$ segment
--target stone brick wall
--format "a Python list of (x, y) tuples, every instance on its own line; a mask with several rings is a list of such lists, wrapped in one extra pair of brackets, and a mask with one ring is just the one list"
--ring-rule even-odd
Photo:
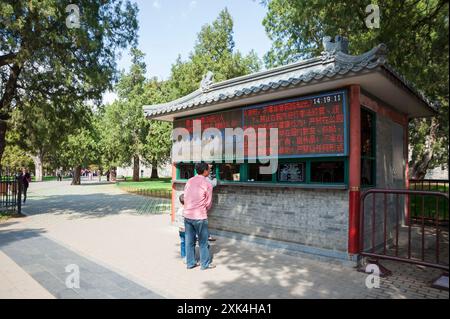
[[(335, 251), (346, 252), (348, 243), (348, 191), (342, 190), (307, 189), (226, 185), (219, 185), (214, 189), (213, 206), (209, 214), (209, 228), (213, 229), (233, 232), (313, 247)], [(177, 198), (181, 193), (185, 184), (176, 184)]]

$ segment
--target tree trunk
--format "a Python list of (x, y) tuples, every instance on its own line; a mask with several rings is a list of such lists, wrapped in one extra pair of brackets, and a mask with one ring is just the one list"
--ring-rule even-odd
[(433, 118), (431, 122), (429, 134), (425, 137), (424, 150), (420, 157), (412, 160), (410, 174), (411, 179), (424, 179), (429, 168), (430, 162), (432, 161), (434, 154), (433, 146), (437, 139), (437, 132), (439, 124), (436, 118)]
[(5, 120), (1, 118), (0, 119), (0, 164), (2, 159), (2, 158), (6, 145), (6, 138), (7, 124)]
[(76, 166), (78, 167), (75, 167), (73, 174), (71, 185), (80, 185), (81, 183), (81, 166)]
[(158, 164), (157, 162), (153, 162), (152, 165), (151, 178), (157, 179), (159, 178), (158, 173)]
[(117, 181), (116, 180), (117, 175), (116, 168), (117, 167), (111, 167), (110, 172), (110, 180), (113, 182)]
[(0, 97), (0, 162), (1, 162), (4, 151), (6, 144), (7, 121), (10, 117), (11, 108), (11, 104), (14, 98), (16, 92), (17, 82), (22, 68), (20, 63), (14, 63), (11, 68), (8, 80), (4, 84), (2, 81), (2, 94)]
[(133, 158), (133, 181), (139, 181), (139, 176), (140, 160), (138, 155), (135, 155)]
[(38, 182), (42, 182), (43, 180), (43, 156), (41, 152), (36, 155), (33, 155), (32, 158), (34, 162), (35, 166), (35, 181)]

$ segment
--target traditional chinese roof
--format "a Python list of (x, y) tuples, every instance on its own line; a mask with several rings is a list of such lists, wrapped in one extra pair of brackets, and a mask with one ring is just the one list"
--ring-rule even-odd
[(202, 81), (199, 89), (186, 96), (167, 103), (147, 106), (142, 107), (147, 118), (172, 121), (176, 117), (214, 111), (242, 105), (247, 105), (277, 99), (302, 95), (341, 88), (353, 84), (360, 84), (362, 89), (386, 102), (394, 108), (410, 117), (421, 117), (432, 116), (435, 112), (434, 107), (423, 94), (388, 64), (386, 59), (387, 49), (385, 45), (381, 44), (366, 53), (356, 56), (348, 55), (347, 50), (347, 43), (345, 39), (339, 37), (333, 42), (329, 36), (324, 39), (324, 50), (321, 56), (297, 62), (283, 66), (235, 78), (217, 83), (212, 83), (213, 74), (209, 71)]

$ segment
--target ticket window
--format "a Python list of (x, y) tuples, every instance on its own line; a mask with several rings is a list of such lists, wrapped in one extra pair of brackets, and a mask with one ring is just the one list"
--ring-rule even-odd
[(280, 163), (278, 167), (277, 174), (277, 182), (304, 183), (306, 180), (306, 162), (297, 162), (295, 163)]
[(273, 178), (273, 174), (261, 174), (260, 169), (260, 167), (266, 167), (266, 168), (270, 166), (270, 162), (266, 164), (253, 163), (249, 164), (248, 165), (248, 181), (257, 182), (271, 182)]
[(178, 179), (183, 180), (187, 180), (195, 176), (195, 164), (187, 163), (182, 163), (178, 164)]
[(239, 182), (241, 178), (241, 165), (239, 164), (232, 164), (227, 163), (219, 165), (219, 179), (222, 181), (230, 181)]
[(329, 184), (327, 183), (336, 184), (345, 183), (345, 164), (344, 160), (340, 160), (336, 161), (311, 161), (311, 182), (316, 183)]

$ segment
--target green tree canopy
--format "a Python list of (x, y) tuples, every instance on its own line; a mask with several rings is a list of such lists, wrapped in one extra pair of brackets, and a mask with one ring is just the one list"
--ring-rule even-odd
[(17, 131), (9, 130), (7, 136), (7, 145), (5, 149), (4, 155), (1, 161), (0, 170), (0, 176), (6, 173), (11, 173), (19, 171), (23, 167), (27, 168), (31, 170), (34, 169), (34, 165), (33, 160), (28, 153), (24, 150), (18, 145), (14, 143), (19, 137)]
[(214, 72), (214, 81), (221, 81), (258, 71), (261, 66), (259, 59), (254, 51), (244, 56), (234, 48), (233, 31), (233, 20), (227, 9), (223, 9), (220, 13), (218, 17), (212, 24), (203, 26), (197, 37), (195, 46), (188, 59), (184, 61), (179, 57), (173, 66), (171, 76), (169, 81), (172, 88), (172, 98), (180, 97), (188, 94), (198, 89), (200, 83), (204, 75), (209, 71)]
[(52, 101), (52, 105), (62, 108), (69, 115), (72, 111), (72, 105), (81, 101), (100, 99), (102, 91), (111, 87), (111, 83), (116, 77), (116, 49), (125, 47), (131, 43), (135, 43), (137, 38), (137, 6), (129, 1), (116, 0), (96, 1), (81, 0), (77, 2), (79, 26), (75, 27), (68, 22), (76, 12), (65, 12), (69, 2), (47, 0), (0, 0), (0, 159), (3, 153), (7, 123), (13, 109), (23, 107), (22, 100)]
[(102, 142), (110, 157), (109, 161), (113, 163), (117, 162), (121, 165), (129, 165), (133, 162), (133, 180), (139, 180), (139, 171), (140, 159), (144, 152), (143, 150), (148, 132), (149, 126), (148, 122), (144, 117), (142, 107), (145, 103), (145, 88), (147, 81), (145, 77), (146, 67), (144, 60), (144, 53), (134, 47), (131, 51), (132, 59), (132, 64), (128, 73), (122, 73), (116, 87), (116, 91), (118, 95), (118, 100), (105, 108), (103, 122), (104, 127), (108, 128), (110, 136), (102, 135), (104, 138)]
[(100, 164), (100, 157), (99, 132), (94, 124), (94, 117), (92, 114), (92, 120), (89, 124), (77, 129), (65, 139), (61, 146), (60, 158), (64, 165), (62, 166), (73, 168), (73, 177), (72, 184), (76, 185), (80, 185), (81, 168), (93, 164)]
[(44, 101), (34, 100), (25, 102), (22, 107), (13, 111), (10, 123), (10, 128), (14, 133), (15, 138), (9, 139), (9, 142), (19, 147), (33, 158), (35, 167), (36, 181), (42, 181), (44, 161), (50, 162), (58, 168), (63, 163), (59, 163), (58, 158), (61, 151), (61, 146), (69, 134), (80, 128), (90, 124), (91, 118), (91, 110), (89, 106), (80, 103), (76, 103), (71, 106), (72, 111), (66, 115), (59, 107), (52, 105), (50, 101)]

